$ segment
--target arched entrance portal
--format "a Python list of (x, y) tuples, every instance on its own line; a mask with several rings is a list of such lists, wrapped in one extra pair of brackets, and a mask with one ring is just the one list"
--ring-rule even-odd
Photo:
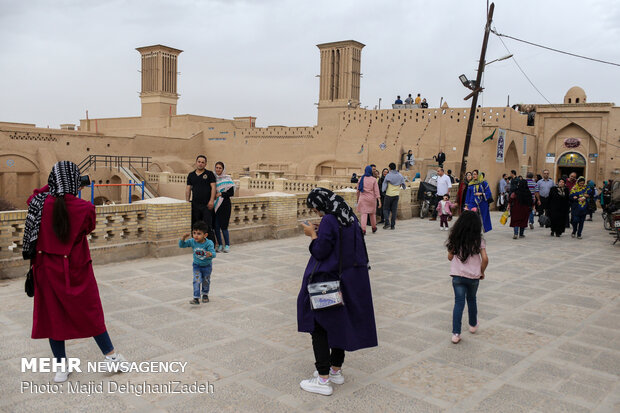
[(556, 176), (560, 177), (565, 175), (567, 176), (574, 171), (578, 176), (585, 176), (587, 163), (585, 157), (581, 154), (577, 152), (567, 152), (560, 156), (557, 163), (558, 173)]

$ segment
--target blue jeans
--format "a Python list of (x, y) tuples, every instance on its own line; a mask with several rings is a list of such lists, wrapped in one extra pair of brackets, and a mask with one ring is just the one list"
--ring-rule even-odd
[(455, 302), (453, 312), (453, 334), (461, 334), (461, 320), (466, 300), (467, 302), (468, 311), (469, 317), (469, 326), (477, 326), (477, 313), (476, 294), (480, 280), (457, 276), (452, 276), (452, 282), (455, 295)]
[[(103, 354), (105, 355), (109, 353), (114, 350), (111, 340), (107, 331), (99, 335), (93, 337)], [(61, 360), (66, 358), (65, 344), (65, 340), (56, 340), (49, 338), (50, 347), (55, 358), (60, 362)]]
[(572, 219), (572, 234), (577, 234), (577, 236), (581, 236), (584, 227), (584, 223), (586, 215), (577, 215), (573, 214)]
[(534, 223), (535, 211), (535, 210), (533, 207), (532, 209), (529, 216), (529, 223), (532, 224)]
[(212, 265), (200, 266), (196, 264), (193, 264), (193, 291), (194, 289), (193, 298), (200, 298), (201, 292), (201, 284), (202, 286), (202, 295), (208, 295), (210, 287), (210, 278), (212, 270)]
[(524, 235), (525, 227), (520, 228), (518, 227), (513, 227), (514, 231), (514, 235), (518, 235), (522, 236)]
[[(215, 223), (215, 233), (217, 240), (218, 245), (226, 245), (230, 245), (229, 237), (229, 233), (228, 229), (222, 229), (220, 223), (219, 224), (219, 219), (216, 214)], [(222, 234), (224, 239), (224, 244), (222, 242)], [(221, 235), (220, 233), (221, 230)]]

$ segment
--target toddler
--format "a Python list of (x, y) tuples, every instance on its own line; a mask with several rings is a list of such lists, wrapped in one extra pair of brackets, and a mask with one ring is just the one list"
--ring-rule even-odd
[(192, 228), (192, 238), (188, 239), (191, 234), (185, 233), (179, 243), (179, 248), (186, 248), (191, 247), (193, 250), (193, 298), (189, 303), (193, 305), (200, 305), (201, 285), (202, 287), (202, 302), (205, 303), (209, 302), (210, 277), (212, 270), (212, 259), (216, 257), (216, 253), (213, 242), (207, 238), (209, 230), (208, 225), (202, 221), (197, 221)]
[(449, 229), (448, 220), (452, 215), (452, 210), (456, 205), (449, 200), (449, 195), (445, 194), (442, 199), (438, 204), (436, 210), (438, 211), (440, 218), (440, 230), (444, 230), (444, 224), (447, 232)]
[(486, 253), (486, 245), (481, 233), (482, 229), (481, 220), (476, 212), (465, 210), (456, 222), (449, 235), (446, 245), (448, 252), (448, 258), (451, 262), (450, 271), (455, 298), (453, 313), (453, 330), (452, 342), (456, 344), (461, 341), (461, 320), (466, 300), (467, 302), (469, 321), (469, 331), (473, 334), (478, 330), (476, 295), (479, 281), (485, 277), (484, 272), (488, 264), (488, 257)]

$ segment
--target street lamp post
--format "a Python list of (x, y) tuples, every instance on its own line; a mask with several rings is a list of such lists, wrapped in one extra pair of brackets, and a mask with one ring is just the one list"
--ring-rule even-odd
[(462, 195), (465, 185), (464, 179), (466, 174), (469, 149), (475, 116), (476, 107), (479, 93), (483, 90), (480, 86), (483, 73), (484, 72), (486, 51), (494, 9), (494, 3), (491, 3), (488, 13), (479, 63), (476, 81), (469, 81), (464, 74), (459, 77), (462, 83), (473, 91), (465, 99), (473, 98), (469, 114), (468, 123), (464, 145), (459, 176), (460, 182), (458, 194), (458, 200), (462, 200)]

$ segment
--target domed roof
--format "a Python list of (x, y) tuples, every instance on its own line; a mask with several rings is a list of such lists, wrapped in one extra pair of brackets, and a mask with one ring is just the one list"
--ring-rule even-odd
[(564, 98), (564, 104), (586, 103), (586, 93), (581, 87), (577, 86), (572, 86), (567, 92)]

